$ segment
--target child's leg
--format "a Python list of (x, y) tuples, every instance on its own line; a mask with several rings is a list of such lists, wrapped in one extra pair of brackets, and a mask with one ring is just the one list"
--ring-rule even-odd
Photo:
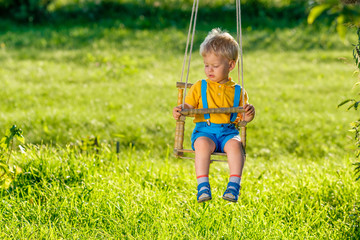
[(229, 167), (230, 175), (237, 175), (241, 176), (242, 174), (243, 169), (245, 161), (245, 159), (243, 155), (242, 144), (240, 140), (236, 138), (233, 138), (226, 142), (225, 146), (224, 147), (224, 151), (227, 155), (228, 163)]
[(195, 140), (194, 144), (195, 152), (195, 167), (198, 184), (198, 191), (197, 198), (198, 202), (203, 202), (212, 199), (211, 194), (208, 176), (209, 174), (209, 170), (211, 153), (214, 152), (216, 146), (214, 142), (210, 138), (206, 137), (200, 137)]
[(228, 141), (224, 146), (224, 150), (227, 154), (230, 176), (229, 183), (223, 197), (226, 200), (235, 202), (239, 199), (238, 198), (240, 187), (240, 183), (243, 169), (245, 160), (243, 153), (241, 141), (239, 139), (233, 138)]
[(198, 137), (194, 143), (195, 153), (195, 165), (196, 175), (198, 176), (205, 175), (209, 175), (210, 158), (216, 147), (215, 143), (209, 138), (207, 137)]

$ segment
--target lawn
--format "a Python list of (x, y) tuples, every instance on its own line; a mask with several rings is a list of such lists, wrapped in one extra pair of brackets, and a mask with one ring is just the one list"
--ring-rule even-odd
[[(240, 201), (233, 205), (220, 199), (228, 179), (227, 164), (212, 163), (210, 175), (214, 199), (201, 205), (196, 202), (196, 183), (193, 161), (172, 158), (172, 149), (175, 127), (171, 112), (177, 98), (175, 83), (179, 82), (187, 29), (174, 27), (156, 28), (132, 28), (115, 19), (106, 19), (94, 23), (22, 26), (5, 20), (0, 22), (0, 83), (0, 133), (2, 137), (13, 124), (22, 127), (27, 144), (24, 151), (14, 151), (10, 163), (21, 167), (24, 172), (18, 175), (9, 189), (1, 191), (0, 212), (0, 238), (7, 239), (278, 239), (359, 239), (359, 185), (353, 173), (354, 146), (350, 123), (358, 118), (357, 112), (336, 107), (344, 99), (355, 96), (351, 42), (355, 41), (354, 32), (350, 32), (346, 44), (325, 27), (319, 28), (302, 25), (291, 28), (275, 29), (260, 29), (244, 28), (244, 65), (245, 86), (257, 111), (256, 119), (248, 125), (248, 154), (243, 177)], [(209, 30), (220, 23), (199, 23), (189, 80), (193, 82), (203, 77), (202, 60), (198, 54), (198, 45)], [(100, 139), (100, 146), (84, 149), (82, 141), (95, 136)], [(187, 147), (193, 125), (189, 119), (186, 125)], [(115, 142), (120, 142), (120, 154), (115, 151)], [(235, 27), (228, 29), (234, 35)]]

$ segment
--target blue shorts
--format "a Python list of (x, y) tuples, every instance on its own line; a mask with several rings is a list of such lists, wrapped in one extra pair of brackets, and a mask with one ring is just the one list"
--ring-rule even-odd
[(235, 137), (239, 139), (240, 141), (239, 131), (236, 129), (234, 124), (218, 124), (210, 123), (210, 127), (206, 122), (198, 122), (200, 123), (196, 123), (196, 125), (194, 129), (191, 137), (192, 149), (195, 150), (194, 147), (194, 143), (197, 138), (202, 137), (207, 137), (209, 138), (215, 143), (216, 147), (215, 151), (220, 152), (224, 152), (224, 147), (227, 141)]

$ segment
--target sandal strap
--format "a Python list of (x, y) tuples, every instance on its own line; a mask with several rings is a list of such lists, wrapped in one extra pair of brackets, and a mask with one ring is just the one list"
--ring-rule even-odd
[[(227, 186), (227, 188), (225, 192), (225, 194), (228, 193), (230, 193), (234, 195), (235, 196), (239, 194), (240, 189), (240, 185), (236, 183), (232, 182), (229, 182)], [(230, 187), (232, 188), (229, 188)]]
[(210, 186), (208, 182), (202, 182), (204, 183), (200, 183), (197, 188), (198, 192), (202, 187), (206, 187), (210, 189)]
[(203, 190), (198, 192), (198, 198), (200, 196), (204, 193), (209, 194), (207, 195), (211, 195), (211, 193), (210, 189), (205, 189)]

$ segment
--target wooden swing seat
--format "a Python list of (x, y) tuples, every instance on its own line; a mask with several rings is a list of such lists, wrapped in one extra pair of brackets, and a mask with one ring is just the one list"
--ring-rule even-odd
[[(194, 159), (193, 158), (185, 157), (183, 153), (195, 153), (195, 151), (188, 149), (183, 148), (184, 137), (185, 125), (185, 121), (186, 117), (194, 117), (195, 114), (209, 114), (232, 113), (243, 113), (245, 110), (241, 107), (232, 107), (228, 108), (219, 108), (197, 109), (183, 109), (181, 112), (182, 116), (176, 122), (175, 140), (174, 149), (174, 155), (178, 158)], [(185, 86), (189, 88), (194, 84), (186, 84), (182, 82), (176, 82), (176, 86), (178, 89), (178, 95), (177, 106), (181, 105), (183, 102), (183, 97)], [(242, 121), (237, 125), (241, 127), (241, 142), (245, 153), (246, 141), (246, 122)], [(213, 155), (222, 156), (226, 156), (226, 153), (219, 152), (215, 152), (211, 154)], [(211, 162), (216, 161), (224, 161), (222, 160), (213, 160), (212, 158)]]
[[(180, 118), (176, 122), (175, 142), (174, 149), (174, 156), (182, 158), (187, 158), (189, 157), (184, 157), (184, 153), (194, 153), (194, 150), (183, 149), (184, 133), (185, 121), (186, 117), (191, 117), (197, 114), (209, 114), (232, 113), (244, 113), (244, 109), (241, 107), (233, 107), (231, 108), (223, 108), (201, 109), (184, 109), (180, 112), (181, 114)], [(194, 0), (192, 9), (186, 47), (185, 52), (181, 77), (181, 82), (177, 82), (176, 85), (178, 89), (178, 97), (177, 106), (182, 105), (184, 100), (184, 92), (185, 88), (190, 88), (193, 84), (188, 83), (188, 79), (189, 73), (191, 56), (194, 39), (195, 30), (197, 15), (199, 4), (199, 0)], [(244, 89), (243, 66), (242, 40), (241, 25), (241, 0), (236, 0), (236, 12), (237, 34), (237, 41), (239, 45), (240, 49), (241, 63), (241, 69), (242, 89)], [(246, 121), (242, 121), (237, 124), (237, 127), (241, 126), (241, 140), (244, 157), (245, 157), (246, 137)], [(185, 66), (187, 55), (189, 53), (187, 72), (186, 83), (182, 82)], [(217, 155), (226, 156), (226, 153), (220, 153), (216, 152), (211, 155)], [(240, 64), (238, 64), (238, 79), (240, 79)], [(191, 40), (190, 49), (188, 48), (191, 36)], [(210, 160), (213, 161), (223, 161), (221, 160)]]

